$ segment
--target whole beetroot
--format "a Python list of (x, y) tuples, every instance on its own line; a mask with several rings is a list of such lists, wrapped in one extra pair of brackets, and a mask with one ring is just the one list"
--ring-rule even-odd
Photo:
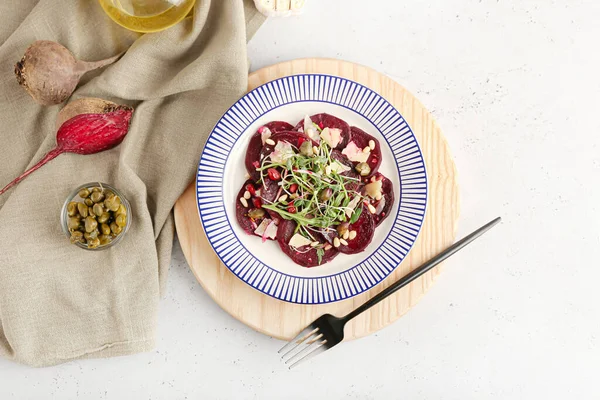
[(36, 164), (0, 190), (1, 195), (45, 164), (63, 153), (74, 153), (84, 155), (98, 153), (113, 148), (122, 142), (128, 132), (130, 121), (132, 117), (133, 109), (127, 106), (116, 106), (103, 113), (85, 114), (76, 115), (62, 124), (57, 133), (57, 146), (47, 154)]
[(89, 62), (79, 60), (66, 48), (60, 44), (52, 41), (40, 40), (32, 43), (26, 50), (21, 60), (15, 64), (15, 73), (18, 82), (31, 96), (38, 103), (44, 105), (53, 105), (61, 103), (68, 99), (75, 89), (82, 75), (89, 71), (97, 69), (113, 63), (119, 58), (121, 54), (101, 61)]

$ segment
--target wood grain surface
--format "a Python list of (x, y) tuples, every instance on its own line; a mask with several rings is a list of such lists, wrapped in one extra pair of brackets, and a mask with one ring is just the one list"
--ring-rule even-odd
[[(249, 90), (274, 79), (299, 73), (321, 73), (335, 75), (353, 80), (367, 86), (381, 95), (397, 108), (415, 133), (425, 158), (429, 189), (428, 207), (421, 232), (411, 251), (398, 268), (379, 285), (364, 293), (344, 301), (321, 305), (301, 305), (283, 302), (267, 296), (252, 288), (233, 275), (220, 261), (209, 245), (199, 220), (193, 182), (187, 189), (175, 205), (175, 224), (183, 252), (195, 276), (201, 285), (220, 306), (238, 320), (262, 333), (278, 338), (287, 339), (294, 337), (299, 331), (323, 313), (332, 313), (340, 316), (350, 311), (452, 243), (455, 237), (459, 212), (459, 193), (456, 169), (446, 141), (440, 129), (428, 111), (412, 94), (390, 78), (367, 67), (344, 61), (328, 59), (302, 59), (282, 63), (260, 69), (249, 76)], [(346, 339), (353, 339), (373, 333), (395, 321), (412, 307), (431, 286), (439, 272), (438, 267), (352, 321), (346, 327)]]

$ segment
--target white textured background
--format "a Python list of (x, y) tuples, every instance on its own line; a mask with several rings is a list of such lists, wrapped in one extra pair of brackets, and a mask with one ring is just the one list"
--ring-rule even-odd
[(499, 214), (506, 222), (451, 260), (433, 289), (408, 315), (376, 335), (344, 345), (298, 370), (286, 371), (275, 354), (281, 343), (252, 331), (226, 314), (204, 293), (191, 274), (177, 245), (174, 254), (167, 297), (161, 304), (156, 352), (117, 359), (82, 361), (45, 369), (31, 369), (0, 360), (0, 399), (392, 399), (600, 399), (596, 376), (600, 365), (600, 297), (595, 293), (600, 277), (600, 119), (597, 114), (600, 108), (600, 3), (594, 0), (444, 0), (412, 1), (308, 0), (308, 11), (298, 18), (268, 21), (248, 47), (253, 69), (294, 58), (315, 56), (340, 58), (375, 67), (409, 88), (433, 112), (448, 139), (460, 173), (462, 205), (460, 236)]

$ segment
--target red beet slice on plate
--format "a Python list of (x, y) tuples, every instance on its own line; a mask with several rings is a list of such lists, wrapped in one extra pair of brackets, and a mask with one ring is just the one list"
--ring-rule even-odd
[(240, 200), (240, 198), (243, 198), (245, 193), (247, 189), (247, 185), (253, 185), (253, 182), (251, 180), (247, 180), (243, 185), (236, 198), (236, 217), (238, 222), (244, 231), (250, 235), (254, 235), (254, 231), (258, 226), (264, 218), (254, 220), (248, 216), (248, 212), (256, 208), (253, 203), (251, 199), (246, 200), (249, 207), (245, 207)]
[[(351, 136), (352, 140), (358, 148), (363, 149), (369, 146), (369, 141), (372, 140), (375, 142), (375, 149), (371, 150), (369, 158), (367, 160), (368, 165), (371, 167), (371, 171), (369, 177), (376, 173), (381, 164), (382, 158), (381, 146), (378, 140), (364, 131), (352, 125), (351, 130)], [(353, 163), (356, 165), (357, 163)]]
[(361, 185), (360, 175), (356, 171), (352, 162), (343, 154), (338, 150), (333, 150), (331, 153), (331, 158), (350, 168), (350, 171), (346, 171), (339, 175), (351, 177), (356, 179), (356, 181), (349, 181), (346, 185), (345, 183), (346, 190), (351, 191), (357, 191)]
[[(307, 135), (301, 132), (293, 131), (283, 131), (272, 135), (270, 139), (276, 144), (274, 145), (265, 144), (262, 148), (259, 155), (259, 159), (261, 160), (268, 155), (272, 153), (277, 143), (281, 141), (289, 143), (297, 149), (303, 141), (310, 140)], [(313, 144), (317, 144), (314, 141)]]
[[(296, 263), (305, 267), (314, 267), (319, 265), (322, 265), (336, 257), (340, 253), (332, 247), (328, 250), (325, 250), (320, 264), (318, 260), (317, 250), (309, 246), (304, 246), (298, 249), (298, 252), (288, 244), (294, 234), (297, 225), (294, 221), (288, 220), (282, 220), (278, 227), (277, 236), (277, 240), (283, 252), (291, 258)], [(319, 234), (315, 234), (315, 238), (322, 243), (326, 242), (324, 238)]]
[(374, 176), (376, 180), (382, 179), (382, 199), (378, 201), (371, 199), (371, 204), (376, 208), (376, 212), (373, 216), (377, 227), (388, 217), (395, 200), (394, 195), (392, 182), (386, 177), (382, 174), (378, 173)]
[[(346, 254), (355, 254), (364, 251), (371, 242), (373, 238), (375, 230), (375, 222), (373, 216), (369, 211), (367, 207), (363, 205), (362, 213), (361, 214), (357, 221), (349, 226), (349, 231), (356, 231), (357, 233), (356, 237), (352, 240), (348, 239), (347, 241), (348, 245), (341, 244), (337, 249), (340, 252)], [(333, 243), (335, 237), (339, 237), (336, 230), (330, 230), (324, 233), (324, 235), (329, 242)]]
[[(248, 172), (253, 178), (258, 179), (258, 175), (256, 172), (256, 167), (252, 164), (257, 161), (259, 162), (260, 153), (263, 146), (261, 134), (258, 130), (252, 136), (248, 145), (245, 158), (245, 165)], [(289, 131), (293, 130), (293, 126), (285, 121), (273, 121), (263, 125), (273, 133), (284, 131)]]
[[(326, 127), (340, 129), (341, 131), (341, 139), (340, 143), (335, 147), (338, 149), (344, 149), (351, 139), (351, 133), (350, 126), (344, 121), (332, 115), (325, 113), (321, 113), (310, 116), (312, 122), (318, 125), (322, 129)], [(300, 128), (304, 129), (304, 118), (295, 126), (295, 130), (299, 130)]]

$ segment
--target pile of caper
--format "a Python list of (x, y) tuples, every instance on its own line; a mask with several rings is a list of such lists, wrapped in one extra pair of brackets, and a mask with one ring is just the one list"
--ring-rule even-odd
[(127, 210), (119, 197), (110, 190), (99, 187), (84, 188), (79, 191), (78, 196), (83, 200), (70, 202), (67, 206), (67, 210), (68, 218), (67, 223), (70, 234), (70, 239), (72, 243), (78, 242), (85, 245), (91, 249), (97, 248), (108, 244), (122, 233), (127, 224)]

